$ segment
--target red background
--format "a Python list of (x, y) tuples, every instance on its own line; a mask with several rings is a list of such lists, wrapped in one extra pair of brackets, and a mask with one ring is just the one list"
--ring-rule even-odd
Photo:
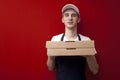
[(119, 71), (120, 65), (120, 50), (119, 52), (120, 38), (119, 34), (120, 26), (120, 4), (119, 6), (120, 2), (119, 0), (72, 0), (68, 1), (62, 0), (48, 0), (44, 1), (38, 0), (1, 0), (0, 3), (0, 80), (55, 80), (55, 71), (52, 72), (48, 71), (46, 64), (47, 57), (46, 52), (45, 43), (46, 41), (51, 39), (52, 36), (64, 32), (64, 26), (61, 22), (61, 7), (67, 3), (72, 3), (79, 7), (81, 15), (81, 22), (78, 26), (78, 32), (82, 33), (84, 35), (88, 36), (92, 39), (94, 39), (96, 44), (96, 48), (98, 53), (96, 57), (100, 66), (100, 70), (98, 74), (94, 77), (88, 69), (87, 70), (87, 80), (120, 80), (119, 73), (120, 75), (120, 69)]

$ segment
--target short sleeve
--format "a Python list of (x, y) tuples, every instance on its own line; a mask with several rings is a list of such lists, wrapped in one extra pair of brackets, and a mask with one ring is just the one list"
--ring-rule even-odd
[(55, 41), (56, 39), (56, 37), (54, 35), (51, 40), (51, 41)]
[(51, 41), (60, 41), (63, 34), (58, 34), (60, 35), (56, 35), (52, 37)]

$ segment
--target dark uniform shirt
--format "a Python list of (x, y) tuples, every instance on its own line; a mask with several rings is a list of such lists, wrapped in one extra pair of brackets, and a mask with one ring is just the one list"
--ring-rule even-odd
[[(58, 58), (57, 56), (55, 60), (56, 60), (57, 78), (56, 76), (57, 80), (86, 80), (85, 75), (86, 62), (86, 58), (81, 56), (58, 56)], [(61, 39), (62, 42), (64, 38), (64, 37), (64, 33)], [(80, 36), (78, 34), (78, 39), (81, 40)]]

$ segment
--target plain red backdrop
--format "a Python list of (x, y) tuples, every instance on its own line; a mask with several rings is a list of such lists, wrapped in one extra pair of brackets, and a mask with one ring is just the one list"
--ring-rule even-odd
[(55, 80), (55, 71), (52, 72), (48, 71), (46, 64), (47, 57), (46, 53), (45, 42), (51, 39), (52, 36), (64, 32), (64, 26), (61, 22), (61, 7), (67, 3), (72, 3), (79, 7), (81, 15), (81, 22), (78, 26), (78, 32), (84, 35), (88, 36), (92, 39), (94, 39), (96, 44), (96, 48), (98, 53), (96, 56), (100, 67), (100, 69), (99, 73), (95, 76), (92, 75), (88, 68), (87, 69), (87, 80), (120, 80), (119, 73), (120, 75), (119, 67), (120, 69), (120, 57), (119, 59), (120, 53), (119, 49), (120, 41), (119, 43), (120, 39), (119, 33), (120, 28), (120, 9), (119, 0), (69, 0), (71, 1), (63, 0), (30, 0), (1, 0), (0, 3), (0, 80)]

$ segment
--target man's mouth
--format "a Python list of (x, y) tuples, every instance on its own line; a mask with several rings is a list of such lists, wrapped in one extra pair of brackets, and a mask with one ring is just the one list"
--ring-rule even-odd
[(66, 22), (69, 24), (73, 24), (73, 22)]

